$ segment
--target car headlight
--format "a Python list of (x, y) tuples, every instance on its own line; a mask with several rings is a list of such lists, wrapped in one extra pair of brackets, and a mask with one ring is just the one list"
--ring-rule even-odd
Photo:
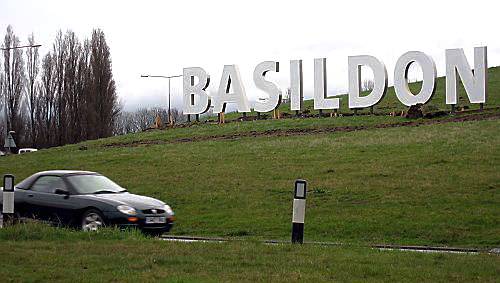
[(137, 213), (137, 211), (133, 207), (126, 205), (119, 205), (121, 206), (117, 206), (117, 210), (121, 212), (122, 213), (129, 215), (136, 215)]
[(170, 215), (174, 215), (174, 213), (172, 209), (169, 205), (164, 205), (164, 209), (166, 213)]

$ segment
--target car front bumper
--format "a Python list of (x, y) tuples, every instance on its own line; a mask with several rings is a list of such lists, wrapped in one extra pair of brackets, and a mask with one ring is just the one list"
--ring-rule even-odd
[[(121, 228), (137, 228), (144, 231), (153, 232), (168, 232), (173, 226), (176, 218), (172, 215), (164, 214), (149, 215), (145, 215), (127, 216), (122, 213), (118, 212), (109, 212), (105, 214), (106, 221), (108, 225), (113, 225), (117, 226)], [(166, 223), (146, 223), (146, 217), (166, 217)]]

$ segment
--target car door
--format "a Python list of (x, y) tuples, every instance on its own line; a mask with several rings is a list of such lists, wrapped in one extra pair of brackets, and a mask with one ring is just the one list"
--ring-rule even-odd
[(48, 175), (40, 177), (33, 183), (28, 191), (27, 190), (26, 202), (31, 208), (35, 217), (45, 220), (61, 223), (69, 223), (73, 215), (74, 202), (75, 200), (67, 195), (55, 194), (56, 189), (60, 189), (68, 191), (68, 187), (62, 178), (58, 176), (51, 176)]

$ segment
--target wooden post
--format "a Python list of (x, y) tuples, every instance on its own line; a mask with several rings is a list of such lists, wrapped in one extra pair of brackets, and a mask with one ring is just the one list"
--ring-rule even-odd
[(157, 114), (155, 119), (154, 128), (159, 129), (160, 129), (164, 126), (163, 125), (160, 115)]
[(280, 113), (278, 109), (274, 109), (273, 112), (273, 119), (280, 119)]
[(174, 121), (173, 121), (171, 113), (168, 114), (169, 118), (168, 116), (169, 120), (169, 125), (171, 128), (174, 124)]

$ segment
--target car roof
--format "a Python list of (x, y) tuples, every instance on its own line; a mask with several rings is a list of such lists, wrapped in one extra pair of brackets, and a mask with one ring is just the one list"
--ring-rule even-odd
[(90, 171), (72, 170), (51, 170), (47, 171), (44, 171), (36, 173), (25, 179), (15, 186), (18, 188), (24, 189), (29, 187), (38, 177), (50, 175), (51, 176), (60, 176), (58, 177), (77, 175), (85, 175), (96, 174), (101, 175), (98, 173)]
[(44, 171), (33, 174), (36, 175), (53, 175), (57, 176), (76, 175), (96, 174), (98, 174), (98, 173), (90, 171), (72, 170), (51, 170), (47, 171)]

